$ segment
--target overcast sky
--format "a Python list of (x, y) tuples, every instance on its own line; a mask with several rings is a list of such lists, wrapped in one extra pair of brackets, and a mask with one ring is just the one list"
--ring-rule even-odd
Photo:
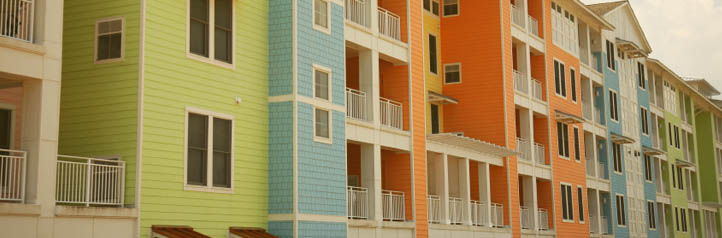
[[(653, 50), (650, 57), (658, 59), (673, 70), (680, 76), (704, 78), (714, 85), (718, 90), (722, 91), (722, 0), (629, 0), (632, 6), (648, 40)], [(587, 4), (613, 1), (611, 0), (581, 0)]]

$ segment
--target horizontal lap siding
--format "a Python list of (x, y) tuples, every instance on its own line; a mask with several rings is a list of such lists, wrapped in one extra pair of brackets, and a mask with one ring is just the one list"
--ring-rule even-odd
[[(235, 20), (234, 24), (235, 68), (230, 69), (188, 58), (186, 52), (187, 3), (167, 0), (146, 2), (146, 27), (144, 89), (143, 165), (141, 211), (141, 237), (145, 237), (150, 225), (190, 225), (200, 232), (215, 237), (225, 237), (229, 226), (266, 227), (268, 210), (268, 122), (269, 106), (267, 101), (268, 89), (268, 3), (263, 1), (234, 1)], [(184, 191), (184, 165), (185, 107), (192, 107), (234, 116), (234, 192), (230, 194)], [(235, 97), (241, 97), (242, 103), (236, 104)]]
[(409, 10), (408, 19), (409, 28), (408, 40), (410, 47), (410, 61), (409, 78), (410, 82), (409, 87), (410, 112), (409, 121), (411, 122), (409, 127), (412, 133), (412, 160), (411, 164), (412, 168), (414, 209), (414, 217), (416, 224), (415, 237), (420, 238), (428, 238), (427, 206), (427, 193), (426, 148), (425, 98), (426, 96), (424, 78), (424, 60), (422, 5), (422, 1), (407, 1)]
[[(76, 0), (64, 1), (64, 11), (62, 83), (60, 108), (59, 141), (58, 150), (59, 154), (95, 157), (119, 157), (126, 162), (125, 197), (125, 204), (135, 203), (137, 126), (138, 104), (138, 87), (139, 22), (140, 0), (125, 0), (121, 1), (99, 0), (86, 1)], [(95, 34), (95, 24), (98, 19), (124, 17), (123, 36), (124, 61), (101, 64), (94, 64)]]

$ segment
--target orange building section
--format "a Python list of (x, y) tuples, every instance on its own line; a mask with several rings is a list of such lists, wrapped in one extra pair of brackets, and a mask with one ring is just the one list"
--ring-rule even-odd
[[(15, 87), (17, 88), (0, 89), (0, 104), (6, 104), (7, 105), (14, 107), (13, 112), (13, 117), (14, 129), (12, 141), (11, 149), (20, 149), (22, 133), (21, 134), (22, 128), (23, 103), (24, 91), (22, 87)], [(6, 109), (5, 107), (1, 107), (1, 105), (0, 108)]]
[[(539, 208), (546, 209), (550, 216), (554, 213), (552, 196), (551, 195), (553, 187), (551, 186), (551, 182), (547, 180), (537, 180), (537, 196), (538, 198), (537, 203)], [(550, 229), (554, 229), (554, 222), (552, 219), (548, 219), (548, 224)], [(560, 231), (556, 230), (557, 234)], [(556, 237), (562, 237), (561, 235)]]
[(413, 174), (413, 191), (414, 207), (416, 226), (415, 237), (424, 238), (428, 237), (427, 204), (427, 183), (426, 146), (425, 99), (426, 95), (424, 82), (423, 51), (422, 1), (408, 1), (409, 16), (408, 27), (409, 31), (410, 63), (410, 97), (412, 102), (411, 113), (412, 152), (413, 160), (412, 166)]
[(411, 170), (409, 169), (410, 158), (410, 154), (406, 153), (398, 153), (394, 151), (386, 150), (382, 150), (382, 188), (385, 190), (391, 190), (404, 192), (405, 196), (405, 212), (407, 220), (411, 220), (413, 216), (413, 208), (412, 197), (407, 195), (412, 193), (411, 174)]

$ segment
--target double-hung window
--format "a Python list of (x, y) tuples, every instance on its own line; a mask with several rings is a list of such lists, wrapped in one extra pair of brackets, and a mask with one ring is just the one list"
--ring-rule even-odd
[(459, 14), (459, 0), (444, 0), (443, 7), (443, 16), (458, 16)]
[(434, 15), (439, 17), (439, 13), (440, 5), (438, 0), (424, 0), (423, 2), (423, 6), (425, 10), (430, 12)]
[(229, 116), (193, 110), (188, 110), (187, 116), (186, 141), (186, 185), (192, 188), (228, 190), (232, 189), (233, 157), (233, 145), (232, 141), (233, 129), (233, 118)]
[(566, 84), (565, 69), (565, 65), (562, 63), (555, 60), (554, 62), (555, 82), (555, 90), (556, 94), (562, 96), (562, 97), (566, 97)]
[(645, 69), (645, 65), (640, 62), (639, 61), (637, 67), (638, 71), (637, 75), (638, 79), (638, 86), (642, 89), (646, 89)]
[(656, 222), (655, 209), (654, 202), (648, 201), (647, 204), (648, 223), (649, 229), (656, 229)]
[(328, 0), (313, 0), (314, 16), (313, 23), (314, 21), (314, 28), (322, 31), (328, 33), (331, 31), (329, 26), (330, 20), (330, 6)]
[(622, 152), (621, 145), (616, 143), (612, 143), (613, 155), (613, 166), (614, 171), (618, 173), (622, 173), (622, 159), (621, 157), (622, 155), (621, 150)]
[(653, 178), (652, 172), (652, 168), (653, 168), (651, 159), (648, 155), (644, 155), (644, 162), (645, 176), (645, 180), (648, 182), (652, 182)]
[(609, 92), (610, 108), (610, 118), (615, 121), (619, 121), (618, 106), (618, 100), (617, 93), (614, 91), (610, 90)]
[(561, 157), (565, 158), (569, 158), (569, 146), (568, 129), (568, 125), (560, 122), (557, 122), (558, 142), (558, 155)]
[(188, 42), (188, 50), (191, 54), (202, 57), (229, 64), (233, 64), (233, 1), (229, 0), (190, 0)]
[(620, 195), (616, 195), (616, 199), (617, 223), (618, 226), (626, 226), (626, 210), (625, 205), (624, 196)]
[(686, 209), (682, 208), (680, 208), (681, 226), (681, 231), (684, 232), (688, 232), (687, 223)]
[(683, 183), (684, 172), (683, 168), (682, 168), (678, 166), (676, 167), (677, 171), (676, 175), (677, 177), (677, 185), (678, 189), (683, 190), (684, 190), (684, 181)]
[(459, 63), (454, 63), (452, 64), (448, 64), (444, 65), (444, 82), (447, 84), (452, 84), (461, 83), (461, 64)]
[(563, 220), (566, 221), (573, 222), (574, 218), (573, 209), (572, 190), (572, 186), (568, 184), (561, 184), (561, 189)]
[(319, 99), (326, 100), (330, 100), (330, 79), (331, 73), (329, 69), (326, 69), (319, 66), (314, 66), (314, 97)]
[(674, 165), (672, 165), (672, 177), (671, 179), (673, 183), (673, 188), (677, 188), (676, 166)]
[(615, 71), (616, 70), (615, 53), (615, 48), (614, 43), (613, 43), (608, 40), (606, 40), (607, 60), (607, 67), (610, 69)]
[(122, 59), (123, 55), (123, 28), (124, 18), (117, 18), (96, 21), (96, 47), (95, 62), (111, 62)]
[(438, 69), (437, 48), (437, 39), (435, 35), (429, 34), (428, 38), (429, 56), (429, 71), (434, 74), (438, 74)]
[(682, 148), (680, 147), (680, 142), (679, 131), (679, 127), (675, 125), (673, 126), (674, 130), (674, 147), (678, 149)]
[(320, 142), (331, 143), (331, 112), (328, 110), (316, 107), (314, 114), (314, 139)]
[(680, 227), (679, 208), (675, 207), (675, 214), (676, 226), (676, 230), (679, 231), (680, 231)]
[(583, 191), (581, 186), (578, 186), (577, 189), (577, 196), (578, 206), (579, 218), (580, 222), (584, 222), (585, 218), (584, 213)]
[(571, 94), (571, 98), (573, 102), (577, 102), (577, 98), (576, 83), (576, 71), (572, 68), (570, 68), (570, 80)]
[(649, 134), (648, 117), (648, 113), (647, 109), (643, 108), (640, 108), (642, 132), (644, 135), (648, 135)]
[(575, 158), (576, 161), (581, 161), (580, 146), (579, 128), (575, 127), (573, 127), (574, 146)]

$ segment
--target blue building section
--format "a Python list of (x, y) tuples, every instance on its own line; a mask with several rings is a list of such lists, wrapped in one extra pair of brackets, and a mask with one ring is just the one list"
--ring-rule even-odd
[(293, 222), (291, 221), (271, 221), (268, 225), (269, 234), (270, 233), (281, 238), (293, 238), (294, 233), (294, 229)]
[[(637, 86), (637, 101), (640, 108), (639, 113), (640, 111), (640, 132), (641, 146), (651, 148), (652, 146), (651, 132), (652, 128), (651, 119), (649, 97), (649, 87), (651, 87), (648, 82), (646, 72), (637, 72), (636, 76), (638, 81), (643, 78), (645, 87), (644, 88)], [(654, 211), (650, 211), (656, 215), (656, 190), (654, 182), (654, 177), (656, 176), (654, 168), (654, 160), (651, 156), (643, 155), (642, 165), (645, 167), (648, 159), (650, 167), (649, 171), (645, 170), (645, 179), (644, 183), (645, 203), (652, 202)], [(647, 233), (648, 237), (658, 237), (658, 233), (657, 229), (652, 229), (651, 230), (647, 220)], [(642, 112), (645, 112), (647, 123), (647, 133), (644, 132), (643, 124), (641, 123), (642, 119)], [(647, 214), (650, 214), (649, 207), (647, 205)], [(652, 180), (647, 180), (648, 176)]]
[(298, 238), (343, 238), (347, 237), (347, 227), (346, 223), (328, 222), (315, 222), (303, 221), (298, 223)]
[(293, 106), (292, 102), (269, 103), (269, 204), (269, 214), (288, 214), (293, 213), (293, 186), (294, 182), (293, 159)]

